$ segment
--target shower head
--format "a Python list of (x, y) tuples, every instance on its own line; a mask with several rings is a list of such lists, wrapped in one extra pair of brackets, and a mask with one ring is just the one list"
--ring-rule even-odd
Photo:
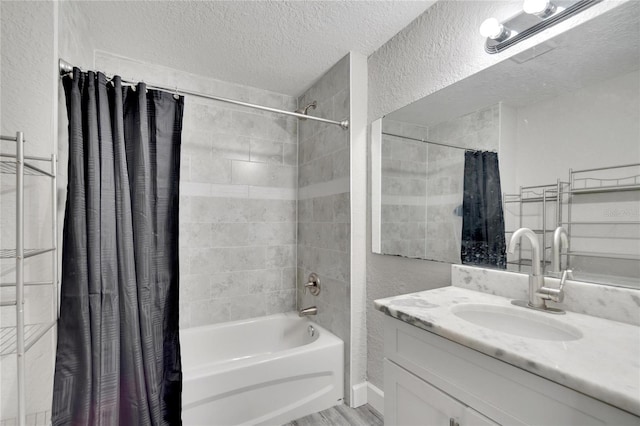
[[(303, 108), (300, 108), (295, 111), (296, 113), (301, 114), (308, 115), (308, 110), (311, 109), (316, 109), (317, 105), (317, 101), (314, 100)], [(300, 118), (301, 120), (305, 120), (304, 118)]]

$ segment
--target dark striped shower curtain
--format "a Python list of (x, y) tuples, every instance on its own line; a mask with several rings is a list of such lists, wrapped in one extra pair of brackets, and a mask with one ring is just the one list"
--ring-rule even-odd
[(463, 206), (461, 258), (463, 264), (467, 264), (505, 269), (506, 263), (505, 225), (502, 203), (502, 195), (499, 170), (498, 154), (492, 151), (465, 151)]
[(104, 74), (74, 70), (72, 75), (63, 78), (69, 122), (68, 192), (63, 236), (61, 298), (53, 397), (52, 424), (57, 425), (173, 425), (181, 424), (181, 392), (182, 380), (178, 325), (178, 208), (181, 131), (184, 100), (168, 93), (146, 89), (144, 84), (123, 88), (119, 76), (108, 82)]

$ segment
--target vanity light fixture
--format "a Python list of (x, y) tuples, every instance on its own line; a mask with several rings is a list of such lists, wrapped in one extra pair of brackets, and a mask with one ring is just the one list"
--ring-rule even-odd
[(543, 19), (548, 17), (557, 11), (557, 7), (554, 3), (549, 0), (524, 0), (523, 7), (524, 12), (528, 14), (535, 15)]
[(488, 18), (481, 24), (480, 29), (480, 33), (483, 37), (491, 39), (499, 42), (507, 39), (511, 35), (511, 31), (502, 24), (495, 18)]
[(480, 26), (480, 34), (486, 38), (485, 49), (487, 53), (494, 54), (514, 45), (596, 4), (603, 0), (524, 0), (523, 11), (502, 22), (494, 18), (486, 19)]

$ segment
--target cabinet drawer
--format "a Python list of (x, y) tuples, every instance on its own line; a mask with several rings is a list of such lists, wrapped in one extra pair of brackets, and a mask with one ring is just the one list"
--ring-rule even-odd
[(479, 412), (501, 424), (558, 425), (640, 425), (640, 418), (622, 410), (483, 354), (393, 318), (385, 317), (385, 357)]

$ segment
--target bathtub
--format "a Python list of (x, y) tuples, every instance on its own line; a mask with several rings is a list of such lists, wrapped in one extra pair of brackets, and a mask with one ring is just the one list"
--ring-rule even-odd
[(185, 425), (279, 425), (341, 403), (343, 398), (343, 341), (306, 318), (299, 318), (296, 313), (286, 313), (245, 320), (181, 330), (182, 365), (183, 369), (182, 419)]

